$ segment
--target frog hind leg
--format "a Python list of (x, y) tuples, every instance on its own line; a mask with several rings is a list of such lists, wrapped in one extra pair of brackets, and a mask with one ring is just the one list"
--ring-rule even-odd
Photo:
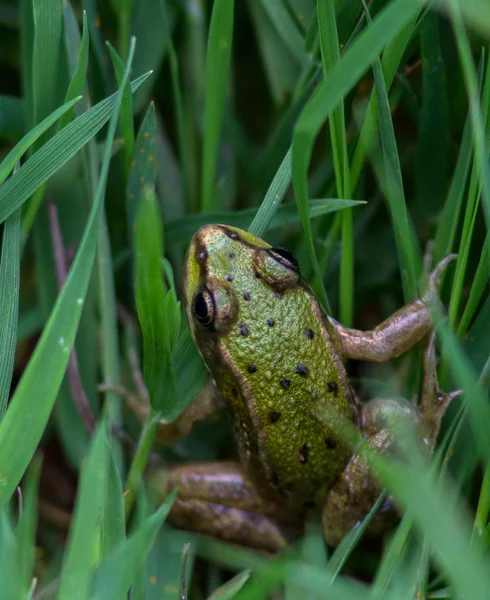
[[(372, 475), (369, 467), (365, 460), (356, 452), (352, 457), (337, 481), (329, 491), (323, 507), (322, 516), (324, 536), (328, 545), (336, 547), (346, 534), (364, 518), (380, 496), (382, 489)], [(391, 498), (386, 498), (377, 514), (372, 519), (368, 528), (368, 533), (378, 535), (390, 527), (397, 520), (398, 515)], [(391, 432), (387, 429), (382, 430), (365, 440), (371, 446), (384, 454), (389, 453), (393, 441)]]
[(162, 496), (178, 487), (178, 495), (169, 514), (169, 521), (181, 528), (221, 539), (225, 541), (272, 552), (279, 551), (301, 534), (303, 522), (286, 510), (282, 504), (261, 496), (255, 484), (238, 462), (221, 461), (220, 462), (190, 463), (174, 467), (167, 471), (161, 469), (151, 477), (151, 488), (159, 490)]
[[(440, 389), (437, 376), (437, 365), (435, 353), (435, 334), (432, 334), (424, 358), (424, 379), (419, 408), (399, 399), (374, 399), (362, 406), (362, 426), (366, 441), (372, 448), (385, 455), (395, 454), (396, 450), (394, 431), (394, 424), (401, 419), (408, 419), (418, 425), (422, 438), (431, 453), (435, 444), (442, 420), (452, 398), (460, 394), (460, 390), (445, 394)], [(354, 453), (338, 480), (330, 490), (323, 508), (323, 526), (327, 543), (334, 546), (359, 522), (363, 519), (380, 496), (382, 489), (372, 476), (368, 464), (358, 453)], [(387, 497), (366, 531), (377, 536), (389, 528), (399, 517), (392, 497)]]

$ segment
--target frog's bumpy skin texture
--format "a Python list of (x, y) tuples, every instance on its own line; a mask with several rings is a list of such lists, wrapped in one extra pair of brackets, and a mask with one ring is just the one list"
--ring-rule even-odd
[[(374, 400), (361, 407), (352, 391), (341, 358), (350, 357), (365, 360), (386, 360), (405, 351), (430, 330), (431, 316), (424, 297), (398, 311), (370, 333), (348, 329), (326, 317), (311, 290), (301, 278), (294, 257), (239, 229), (221, 225), (203, 226), (192, 239), (185, 261), (184, 286), (185, 304), (192, 336), (218, 389), (233, 414), (241, 464), (225, 462), (173, 467), (168, 487), (181, 490), (169, 518), (183, 527), (204, 532), (227, 540), (270, 550), (278, 550), (302, 530), (298, 522), (307, 510), (322, 514), (326, 542), (334, 546), (369, 511), (381, 491), (361, 456), (344, 445), (337, 433), (346, 418), (359, 428), (369, 445), (388, 455), (394, 451), (394, 438), (385, 418), (403, 411), (416, 421), (431, 450), (443, 415), (452, 396), (441, 393), (437, 384), (433, 343), (429, 346), (425, 365), (426, 375), (420, 411), (395, 406), (392, 400)], [(369, 529), (378, 534), (397, 517), (391, 499), (387, 499)], [(432, 296), (441, 268), (437, 267), (430, 281)], [(323, 407), (328, 408), (329, 421), (317, 418)]]

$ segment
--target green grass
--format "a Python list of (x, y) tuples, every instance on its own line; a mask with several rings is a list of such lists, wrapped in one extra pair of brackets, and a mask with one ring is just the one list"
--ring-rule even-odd
[[(490, 514), (490, 365), (489, 224), (490, 8), (482, 0), (372, 0), (271, 0), (182, 2), (175, 0), (115, 0), (111, 3), (50, 0), (6, 0), (0, 10), (0, 598), (125, 599), (230, 598), (488, 598), (489, 578)], [(439, 376), (445, 390), (463, 389), (445, 418), (434, 462), (429, 468), (414, 441), (403, 462), (368, 454), (386, 491), (395, 495), (403, 513), (401, 521), (376, 544), (361, 535), (381, 501), (336, 549), (326, 549), (318, 522), (307, 523), (305, 537), (276, 557), (173, 528), (166, 520), (173, 499), (147, 486), (147, 467), (185, 460), (231, 458), (234, 452), (228, 419), (220, 413), (200, 424), (188, 437), (163, 447), (154, 444), (160, 419), (172, 423), (194, 399), (208, 376), (189, 334), (181, 300), (183, 255), (199, 225), (214, 222), (234, 224), (296, 253), (304, 275), (330, 314), (345, 324), (367, 329), (425, 291), (423, 256), (432, 241), (432, 265), (452, 251), (459, 257), (444, 275), (438, 314)], [(376, 389), (411, 398), (420, 391), (421, 347), (387, 365), (347, 364), (354, 386), (364, 400)], [(125, 400), (130, 395), (146, 403), (146, 419), (136, 420)]]

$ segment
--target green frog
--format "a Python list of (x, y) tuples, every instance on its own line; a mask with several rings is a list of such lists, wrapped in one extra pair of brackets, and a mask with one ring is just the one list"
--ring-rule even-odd
[[(431, 330), (431, 316), (427, 302), (436, 293), (440, 274), (452, 256), (442, 261), (431, 275), (427, 295), (407, 305), (371, 331), (364, 332), (344, 327), (326, 315), (315, 295), (302, 278), (297, 260), (288, 250), (273, 247), (250, 233), (225, 225), (205, 225), (194, 235), (185, 258), (184, 289), (186, 312), (192, 336), (219, 393), (232, 413), (240, 462), (193, 463), (171, 468), (165, 484), (180, 491), (169, 518), (176, 524), (230, 541), (272, 551), (280, 549), (299, 534), (306, 515), (321, 515), (325, 541), (333, 547), (369, 510), (382, 492), (364, 459), (338, 435), (345, 418), (359, 430), (364, 441), (385, 454), (394, 452), (394, 439), (388, 423), (398, 415), (407, 415), (417, 422), (425, 442), (431, 451), (445, 411), (453, 395), (441, 392), (437, 383), (433, 336), (425, 356), (425, 378), (419, 408), (390, 399), (360, 403), (353, 391), (344, 367), (343, 359), (382, 361), (400, 355)], [(369, 525), (372, 533), (382, 532), (398, 515), (390, 497)], [(328, 421), (317, 417), (323, 406), (332, 407)]]

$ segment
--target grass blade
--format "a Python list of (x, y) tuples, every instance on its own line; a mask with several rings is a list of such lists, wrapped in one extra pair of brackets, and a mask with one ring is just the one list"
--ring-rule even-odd
[(76, 504), (68, 542), (64, 557), (60, 578), (59, 589), (57, 599), (62, 600), (88, 600), (92, 597), (91, 590), (94, 573), (94, 568), (100, 559), (101, 514), (103, 514), (106, 497), (105, 492), (107, 481), (109, 447), (104, 424), (96, 432), (87, 457), (82, 467)]
[[(113, 94), (76, 119), (52, 138), (29, 159), (5, 184), (0, 187), (0, 223), (19, 207), (44, 183), (56, 172), (68, 162), (104, 125), (110, 117), (117, 98), (117, 94)], [(149, 73), (138, 77), (131, 85), (133, 92), (147, 79)]]
[(4, 159), (0, 165), (0, 184), (4, 181), (15, 166), (21, 159), (23, 155), (41, 136), (48, 129), (59, 119), (65, 114), (81, 99), (81, 95), (68, 102), (54, 111), (40, 123), (27, 133), (15, 146)]
[(1, 301), (0, 322), (0, 423), (6, 411), (13, 371), (17, 333), (20, 275), (20, 211), (16, 211), (4, 222), (0, 266), (0, 295)]
[[(112, 146), (122, 94), (121, 87), (114, 100), (98, 188), (82, 240), (66, 281), (54, 307), (40, 339), (13, 397), (8, 410), (0, 426), (0, 505), (5, 505), (18, 484), (34, 453), (45, 427), (63, 379), (75, 338), (94, 262)], [(126, 68), (125, 79), (128, 75), (130, 60)]]
[(107, 557), (103, 561), (96, 571), (93, 600), (118, 600), (125, 597), (137, 574), (146, 560), (152, 546), (160, 528), (165, 520), (169, 512), (176, 495), (176, 492), (169, 495), (157, 511), (143, 522), (136, 532), (131, 535), (126, 541), (121, 544)]
[(202, 171), (202, 195), (201, 200), (203, 210), (207, 212), (215, 207), (215, 195), (214, 190), (220, 134), (229, 82), (233, 29), (234, 0), (216, 0), (213, 5), (208, 44), (208, 49), (206, 69), (206, 82)]
[[(292, 170), (293, 185), (310, 256), (318, 281), (323, 281), (314, 246), (311, 225), (309, 221), (309, 206), (307, 173), (314, 142), (320, 129), (332, 111), (377, 57), (384, 46), (397, 35), (399, 31), (417, 15), (423, 3), (419, 0), (396, 0), (379, 14), (370, 28), (362, 32), (359, 36), (345, 52), (341, 59), (316, 91), (303, 111), (296, 126), (293, 141)], [(326, 293), (322, 285), (320, 291), (320, 300), (326, 307), (327, 303)]]

